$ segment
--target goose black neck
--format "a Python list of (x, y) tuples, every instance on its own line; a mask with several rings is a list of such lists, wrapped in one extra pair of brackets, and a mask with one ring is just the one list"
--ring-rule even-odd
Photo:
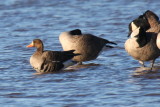
[(137, 42), (139, 45), (139, 47), (142, 47), (146, 45), (147, 43), (147, 39), (146, 32), (144, 28), (140, 28), (139, 31), (139, 35), (136, 37), (138, 37)]

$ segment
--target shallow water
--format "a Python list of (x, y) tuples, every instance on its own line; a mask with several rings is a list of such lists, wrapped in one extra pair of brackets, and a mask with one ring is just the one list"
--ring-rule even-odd
[[(0, 39), (1, 43), (0, 48), (0, 82), (1, 80), (0, 89), (0, 107), (16, 107), (20, 106), (31, 107), (76, 107), (108, 107), (112, 106), (119, 107), (159, 107), (160, 103), (160, 59), (157, 59), (156, 63), (155, 72), (149, 73), (144, 71), (148, 68), (141, 68), (138, 62), (127, 54), (124, 49), (124, 43), (127, 38), (129, 22), (148, 9), (152, 10), (160, 16), (160, 12), (159, 8), (160, 4), (159, 0), (136, 0), (82, 0), (73, 0), (75, 1), (67, 0), (5, 0), (0, 2)], [(45, 49), (50, 50), (62, 50), (58, 37), (61, 32), (70, 30), (80, 28), (84, 32), (91, 33), (106, 39), (114, 41), (119, 44), (115, 48), (106, 50), (95, 60), (85, 63), (86, 65), (66, 70), (66, 72), (51, 74), (35, 75), (35, 70), (32, 69), (29, 63), (29, 58), (36, 49), (31, 48), (29, 49), (24, 46), (29, 44), (34, 38), (38, 38), (42, 39), (45, 45)]]

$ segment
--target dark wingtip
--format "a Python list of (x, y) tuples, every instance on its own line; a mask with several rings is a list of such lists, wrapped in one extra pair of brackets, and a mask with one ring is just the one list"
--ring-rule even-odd
[(105, 46), (109, 48), (115, 48), (113, 46), (107, 45)]
[(76, 53), (75, 52), (74, 56), (77, 56), (82, 54)]
[(72, 52), (72, 53), (76, 50), (70, 50), (67, 52)]
[(117, 43), (110, 41), (107, 42), (111, 44), (117, 45)]
[(76, 50), (70, 50), (67, 52), (71, 52), (71, 53), (75, 55), (73, 56), (77, 56), (82, 54), (76, 53), (72, 53)]

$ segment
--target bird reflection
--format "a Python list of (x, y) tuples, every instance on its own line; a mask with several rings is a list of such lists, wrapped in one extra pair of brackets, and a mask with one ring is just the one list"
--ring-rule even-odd
[(141, 67), (136, 69), (132, 75), (134, 77), (138, 78), (142, 78), (155, 79), (160, 79), (160, 64), (159, 66), (155, 66), (152, 70), (151, 72), (149, 67)]

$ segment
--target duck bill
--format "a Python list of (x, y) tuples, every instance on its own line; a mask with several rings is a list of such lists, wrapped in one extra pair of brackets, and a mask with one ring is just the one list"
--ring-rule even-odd
[(33, 43), (30, 44), (26, 46), (27, 48), (32, 47), (34, 47)]

